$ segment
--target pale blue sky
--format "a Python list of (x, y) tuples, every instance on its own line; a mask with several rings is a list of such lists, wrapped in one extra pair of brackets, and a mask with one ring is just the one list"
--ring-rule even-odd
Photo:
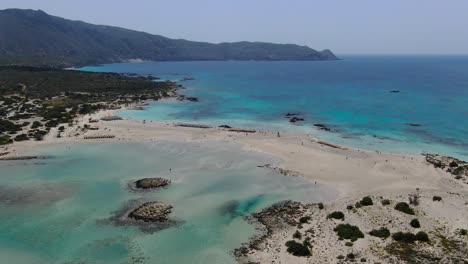
[(131, 1), (113, 0), (0, 0), (0, 9), (16, 7), (20, 8), (41, 9), (48, 13), (66, 18), (100, 24), (113, 25), (163, 35), (168, 37), (210, 42), (261, 41), (306, 45), (319, 50), (328, 48), (338, 54), (364, 53), (375, 54), (468, 54), (468, 0), (345, 0), (314, 1), (310, 0), (193, 0), (135, 0)]

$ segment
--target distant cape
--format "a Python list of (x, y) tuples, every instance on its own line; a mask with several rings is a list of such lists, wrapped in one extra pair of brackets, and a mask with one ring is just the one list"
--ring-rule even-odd
[(230, 60), (302, 60), (306, 61), (325, 60), (334, 60), (338, 58), (329, 50), (317, 51), (308, 47), (291, 44), (276, 44), (260, 42), (242, 42), (214, 44), (203, 42), (197, 42), (180, 39), (172, 39), (157, 35), (110, 26), (95, 25), (79, 21), (74, 21), (49, 15), (40, 10), (7, 9), (0, 11), (0, 65), (20, 65), (58, 67), (68, 67), (131, 61), (142, 61), (146, 60), (159, 61)]

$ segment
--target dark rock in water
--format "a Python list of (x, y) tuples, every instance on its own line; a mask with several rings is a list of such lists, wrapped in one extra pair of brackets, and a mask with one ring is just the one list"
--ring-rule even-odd
[(289, 122), (293, 123), (301, 121), (304, 121), (304, 118), (293, 117), (291, 118), (290, 118)]
[(172, 206), (161, 202), (148, 202), (143, 204), (128, 214), (128, 217), (138, 220), (142, 220), (146, 222), (163, 222), (167, 220), (167, 216), (172, 212)]
[(149, 201), (141, 199), (137, 200), (132, 200), (113, 213), (108, 219), (101, 219), (96, 222), (100, 224), (120, 226), (126, 227), (131, 226), (137, 226), (142, 232), (152, 233), (184, 223), (170, 218), (169, 217), (172, 211), (173, 206), (157, 201)]
[(423, 125), (416, 123), (407, 123), (408, 126), (419, 127)]
[(289, 113), (289, 112), (284, 116), (289, 117), (301, 115), (298, 113)]
[(184, 78), (180, 80), (180, 82), (194, 80), (196, 79), (192, 77), (184, 77)]
[(223, 128), (233, 128), (231, 126), (227, 125), (221, 125), (218, 127)]
[(331, 131), (331, 130), (327, 125), (323, 124), (314, 124), (314, 126), (319, 128), (321, 130), (327, 131)]
[(392, 93), (400, 93), (400, 91), (398, 90), (392, 90), (388, 92)]
[(199, 99), (196, 97), (186, 97), (187, 102), (188, 101), (195, 102), (199, 102)]
[(135, 183), (135, 187), (139, 189), (151, 189), (160, 188), (168, 186), (171, 182), (171, 180), (162, 178), (145, 178), (143, 179), (137, 180)]
[(0, 158), (0, 160), (8, 161), (21, 160), (33, 160), (37, 159), (41, 160), (48, 159), (52, 159), (55, 157), (51, 156), (12, 156), (10, 157)]

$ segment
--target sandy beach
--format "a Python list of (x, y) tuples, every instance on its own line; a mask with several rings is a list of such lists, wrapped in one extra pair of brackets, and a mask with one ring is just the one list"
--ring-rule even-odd
[[(130, 120), (101, 121), (89, 123), (89, 120), (99, 120), (103, 117), (118, 114), (114, 109), (80, 117), (73, 127), (66, 127), (60, 138), (56, 138), (57, 132), (53, 130), (41, 141), (20, 142), (8, 147), (9, 156), (17, 156), (26, 155), (31, 148), (36, 148), (49, 144), (68, 144), (72, 146), (81, 142), (94, 142), (98, 143), (128, 141), (148, 141), (169, 140), (183, 142), (239, 142), (245, 150), (264, 153), (277, 157), (282, 162), (268, 165), (264, 169), (274, 169), (284, 173), (288, 177), (303, 177), (314, 182), (331, 186), (339, 192), (338, 197), (332, 201), (324, 201), (325, 209), (321, 210), (308, 206), (302, 213), (308, 212), (312, 220), (302, 226), (302, 230), (312, 229), (322, 234), (313, 237), (313, 257), (306, 258), (293, 256), (286, 252), (285, 242), (291, 240), (296, 228), (290, 227), (277, 229), (259, 249), (252, 249), (238, 260), (243, 263), (329, 263), (337, 260), (337, 256), (345, 254), (351, 249), (338, 239), (332, 229), (337, 222), (327, 220), (326, 215), (333, 211), (351, 211), (346, 209), (347, 205), (352, 205), (361, 198), (368, 195), (373, 198), (375, 205), (346, 215), (346, 222), (360, 226), (366, 233), (385, 224), (392, 231), (404, 231), (410, 229), (409, 225), (402, 227), (403, 223), (410, 220), (407, 215), (399, 216), (393, 209), (393, 205), (398, 201), (408, 202), (408, 195), (417, 194), (421, 201), (417, 208), (417, 216), (427, 232), (438, 232), (449, 238), (459, 230), (468, 228), (468, 185), (441, 169), (437, 169), (426, 161), (423, 155), (405, 155), (376, 152), (335, 145), (320, 141), (306, 134), (293, 132), (281, 132), (279, 137), (277, 131), (257, 131), (253, 133), (234, 132), (224, 128), (197, 128), (176, 126), (172, 123)], [(385, 245), (390, 243), (391, 238), (384, 242), (369, 235), (353, 244), (352, 251), (366, 257), (370, 263), (386, 263), (390, 261), (382, 252)], [(379, 206), (383, 197), (391, 200), (391, 205), (386, 207)], [(112, 136), (108, 139), (83, 139), (87, 137), (104, 136)], [(432, 201), (433, 196), (442, 196), (442, 201), (436, 204)], [(94, 130), (81, 131), (85, 125), (89, 125)], [(439, 254), (444, 251), (434, 250)], [(466, 236), (462, 240), (466, 244)]]

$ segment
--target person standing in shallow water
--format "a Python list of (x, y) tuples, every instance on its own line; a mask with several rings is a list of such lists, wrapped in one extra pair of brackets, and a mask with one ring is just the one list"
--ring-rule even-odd
[(277, 137), (280, 137), (280, 133), (278, 131), (277, 133)]

